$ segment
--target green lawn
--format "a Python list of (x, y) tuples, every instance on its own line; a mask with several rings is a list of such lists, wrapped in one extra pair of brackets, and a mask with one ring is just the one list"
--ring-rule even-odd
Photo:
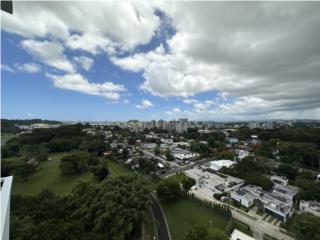
[(7, 133), (2, 133), (1, 136), (1, 146), (5, 144), (5, 142), (15, 137), (16, 135), (15, 134)]
[(183, 179), (188, 178), (184, 173), (178, 173), (174, 175), (167, 178), (169, 179), (176, 182), (181, 183)]
[(66, 177), (62, 176), (59, 168), (60, 160), (62, 156), (66, 155), (66, 153), (61, 154), (53, 154), (49, 156), (53, 159), (52, 160), (45, 162), (42, 169), (38, 170), (35, 174), (29, 177), (27, 182), (20, 178), (21, 177), (14, 176), (13, 188), (12, 190), (14, 194), (19, 194), (34, 195), (40, 192), (41, 190), (46, 188), (50, 190), (59, 195), (65, 195), (71, 192), (72, 188), (80, 181), (91, 181), (93, 178), (92, 173), (89, 171), (81, 175)]
[(111, 175), (123, 175), (132, 174), (133, 172), (125, 167), (121, 165), (117, 162), (112, 160), (105, 160), (105, 161), (107, 164), (108, 168), (111, 173)]
[(173, 240), (183, 240), (188, 231), (195, 225), (200, 225), (207, 226), (210, 230), (210, 225), (209, 221), (212, 221), (213, 228), (218, 228), (224, 231), (227, 224), (229, 220), (216, 213), (212, 210), (201, 203), (196, 201), (182, 198), (180, 198), (170, 203), (161, 202), (162, 207), (165, 213)]

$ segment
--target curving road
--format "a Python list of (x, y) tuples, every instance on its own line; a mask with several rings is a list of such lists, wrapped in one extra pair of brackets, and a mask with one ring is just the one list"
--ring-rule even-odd
[(171, 238), (168, 226), (163, 212), (161, 208), (160, 204), (157, 199), (152, 193), (151, 195), (152, 205), (152, 209), (155, 219), (157, 220), (157, 224), (158, 240), (171, 240)]

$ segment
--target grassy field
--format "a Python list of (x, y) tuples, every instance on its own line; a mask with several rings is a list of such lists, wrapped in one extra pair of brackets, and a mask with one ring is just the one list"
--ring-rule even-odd
[(125, 167), (116, 162), (117, 161), (109, 160), (108, 159), (104, 161), (108, 164), (107, 165), (109, 170), (111, 174), (111, 175), (115, 175), (115, 176), (119, 175), (123, 175), (132, 174), (133, 172)]
[(194, 201), (187, 199), (181, 198), (177, 200), (170, 203), (162, 202), (161, 204), (166, 216), (169, 226), (173, 240), (185, 239), (185, 236), (189, 230), (196, 225), (201, 225), (206, 226), (210, 229), (210, 221), (212, 221), (213, 228), (218, 228), (224, 231), (227, 224), (228, 220), (222, 216), (214, 212), (199, 202)]
[(50, 190), (59, 195), (65, 195), (71, 192), (72, 188), (80, 181), (91, 181), (93, 178), (92, 173), (89, 171), (81, 175), (75, 176), (66, 177), (62, 176), (59, 168), (60, 160), (62, 156), (67, 155), (64, 153), (59, 154), (54, 154), (50, 155), (52, 160), (45, 162), (42, 169), (38, 170), (35, 174), (29, 177), (27, 183), (19, 177), (14, 177), (13, 188), (13, 194), (17, 194), (34, 195), (40, 192), (41, 190), (46, 188)]
[(183, 179), (188, 178), (184, 173), (178, 173), (174, 175), (167, 178), (169, 179), (176, 182), (181, 183)]
[(1, 135), (1, 146), (5, 144), (5, 142), (15, 137), (17, 135), (13, 134), (6, 133), (2, 134)]

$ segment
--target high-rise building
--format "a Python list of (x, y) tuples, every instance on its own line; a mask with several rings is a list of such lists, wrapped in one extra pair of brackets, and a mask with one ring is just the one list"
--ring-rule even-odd
[(174, 120), (170, 121), (168, 125), (169, 125), (168, 130), (171, 131), (175, 131), (176, 129), (176, 122), (177, 121)]
[(159, 120), (158, 123), (158, 128), (161, 129), (165, 129), (165, 121), (163, 120)]
[(188, 119), (179, 119), (177, 122), (176, 126), (176, 130), (178, 133), (182, 133), (187, 131), (188, 127)]
[(1, 203), (1, 219), (0, 223), (1, 225), (1, 239), (4, 240), (9, 240), (9, 235), (10, 215), (10, 198), (12, 182), (13, 177), (12, 176), (8, 176), (8, 177), (1, 178), (0, 201)]

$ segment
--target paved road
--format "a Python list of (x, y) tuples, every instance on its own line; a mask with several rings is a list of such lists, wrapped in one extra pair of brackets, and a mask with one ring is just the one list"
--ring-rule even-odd
[(197, 161), (185, 166), (179, 166), (179, 168), (174, 169), (170, 170), (164, 174), (163, 174), (158, 177), (165, 178), (169, 176), (173, 175), (179, 172), (188, 170), (193, 168), (194, 166), (216, 160), (216, 158), (212, 157), (208, 158), (205, 158)]
[(152, 203), (152, 209), (154, 216), (158, 223), (157, 225), (158, 239), (159, 240), (171, 240), (171, 238), (168, 226), (163, 212), (161, 208), (160, 204), (154, 195), (151, 195)]

